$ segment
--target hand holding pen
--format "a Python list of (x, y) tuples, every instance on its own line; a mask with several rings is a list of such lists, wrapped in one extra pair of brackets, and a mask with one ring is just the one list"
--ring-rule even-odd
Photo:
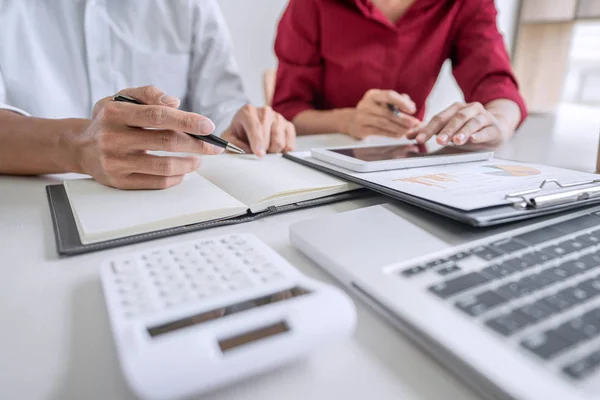
[(404, 137), (411, 129), (419, 125), (421, 121), (413, 116), (416, 111), (416, 105), (408, 95), (402, 94), (389, 90), (382, 90), (372, 89), (367, 92), (352, 113), (350, 120), (346, 127), (345, 132), (356, 138), (361, 139), (371, 136), (386, 136), (396, 138)]
[(147, 153), (153, 151), (214, 155), (223, 152), (222, 148), (198, 139), (190, 135), (208, 136), (215, 130), (215, 125), (211, 120), (203, 116), (178, 110), (179, 100), (165, 94), (156, 87), (148, 86), (121, 90), (119, 95), (134, 99), (146, 105), (113, 100), (114, 95), (101, 100), (94, 106), (92, 122), (85, 121), (85, 126), (73, 146), (75, 148), (77, 164), (72, 166), (71, 170), (91, 176), (104, 185), (122, 189), (163, 189), (179, 184), (185, 175), (199, 168), (200, 160), (198, 156), (159, 156)]
[[(212, 134), (205, 135), (201, 135), (183, 132), (190, 136), (203, 141), (210, 144), (238, 154), (245, 154), (245, 151), (221, 138)], [(118, 94), (113, 97), (113, 101), (124, 102), (140, 105), (145, 105), (144, 103), (135, 98), (122, 94)], [(214, 130), (214, 127), (211, 128)]]

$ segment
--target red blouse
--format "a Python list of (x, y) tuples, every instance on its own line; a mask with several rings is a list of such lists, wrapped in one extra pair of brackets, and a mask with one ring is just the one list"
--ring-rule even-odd
[(356, 106), (368, 89), (389, 89), (408, 94), (417, 105), (416, 117), (423, 119), (426, 100), (436, 81), (445, 60), (452, 59), (453, 73), (468, 103), (476, 101), (485, 104), (495, 99), (511, 99), (520, 106), (523, 120), (527, 112), (516, 82), (502, 36), (497, 29), (496, 20), (497, 13), (493, 0), (417, 0), (394, 26), (369, 0), (291, 0), (280, 22), (275, 47), (279, 63), (273, 108), (289, 120), (293, 120), (298, 113), (310, 109), (324, 110)]

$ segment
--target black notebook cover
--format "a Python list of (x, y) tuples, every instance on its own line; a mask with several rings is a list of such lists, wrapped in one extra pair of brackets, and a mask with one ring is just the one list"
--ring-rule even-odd
[(199, 223), (172, 228), (90, 244), (82, 244), (68, 198), (64, 186), (60, 184), (47, 186), (46, 190), (53, 223), (57, 252), (63, 256), (72, 256), (134, 244), (142, 242), (221, 226), (232, 225), (255, 220), (274, 214), (326, 204), (370, 195), (372, 192), (366, 189), (359, 189), (348, 192), (278, 207), (271, 207), (260, 213), (249, 213), (243, 216), (227, 219)]

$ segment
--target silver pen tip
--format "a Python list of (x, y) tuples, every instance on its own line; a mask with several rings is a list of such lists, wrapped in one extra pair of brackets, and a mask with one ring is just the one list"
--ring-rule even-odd
[(230, 151), (234, 153), (241, 154), (246, 154), (246, 152), (242, 149), (230, 143), (227, 144), (226, 150)]

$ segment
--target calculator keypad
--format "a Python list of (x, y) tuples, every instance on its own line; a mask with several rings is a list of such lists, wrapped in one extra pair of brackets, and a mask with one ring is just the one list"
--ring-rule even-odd
[(241, 234), (199, 241), (122, 257), (111, 261), (111, 267), (117, 288), (120, 304), (126, 318), (133, 318), (150, 314), (161, 309), (175, 307), (188, 302), (195, 302), (237, 291), (253, 288), (259, 285), (268, 284), (285, 278), (284, 272), (270, 261), (265, 252)]

